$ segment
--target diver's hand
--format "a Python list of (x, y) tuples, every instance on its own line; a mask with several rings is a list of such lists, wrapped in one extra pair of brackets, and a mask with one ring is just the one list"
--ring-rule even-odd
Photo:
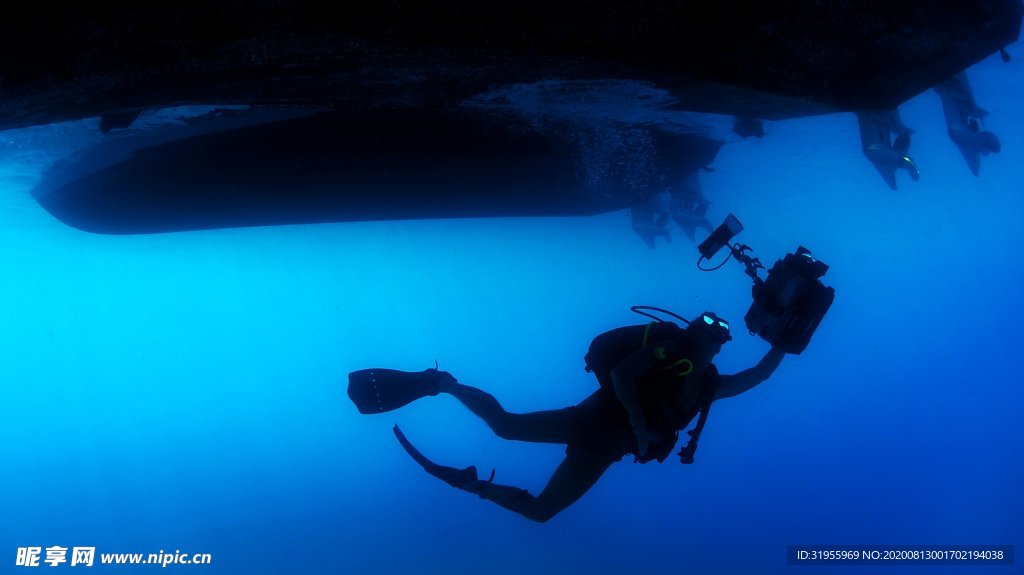
[(640, 410), (635, 410), (630, 416), (630, 423), (637, 438), (638, 452), (638, 457), (644, 457), (649, 449), (650, 441), (650, 434), (646, 424), (645, 418)]

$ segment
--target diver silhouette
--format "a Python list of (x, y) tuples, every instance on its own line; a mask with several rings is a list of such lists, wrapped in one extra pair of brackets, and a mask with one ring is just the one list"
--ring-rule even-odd
[(685, 448), (678, 453), (683, 463), (691, 463), (712, 401), (736, 396), (769, 379), (786, 354), (774, 346), (755, 366), (732, 375), (720, 375), (712, 361), (731, 337), (728, 322), (707, 311), (684, 328), (667, 321), (617, 328), (595, 337), (586, 358), (587, 370), (594, 373), (601, 387), (575, 406), (528, 413), (508, 413), (493, 396), (477, 388), (460, 383), (451, 374), (434, 368), (415, 373), (386, 369), (367, 369), (350, 373), (348, 394), (362, 414), (389, 412), (424, 396), (448, 393), (482, 419), (501, 439), (566, 445), (566, 455), (538, 496), (520, 488), (495, 483), (493, 471), (487, 479), (480, 478), (475, 467), (457, 468), (436, 464), (417, 450), (396, 425), (394, 431), (402, 446), (428, 473), (461, 490), (467, 491), (534, 521), (546, 522), (583, 496), (612, 464), (633, 453), (636, 462), (663, 461), (671, 454), (681, 432), (699, 414), (698, 421)]

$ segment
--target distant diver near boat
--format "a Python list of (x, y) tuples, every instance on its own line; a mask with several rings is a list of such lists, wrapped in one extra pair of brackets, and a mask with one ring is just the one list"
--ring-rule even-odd
[[(748, 246), (729, 242), (743, 227), (732, 215), (699, 246), (698, 268), (708, 272), (721, 268), (731, 257), (742, 263), (753, 282), (753, 301), (744, 318), (747, 329), (771, 344), (771, 348), (755, 366), (732, 375), (720, 375), (712, 360), (732, 338), (729, 322), (710, 311), (689, 320), (660, 308), (635, 305), (632, 310), (653, 320), (649, 323), (615, 328), (594, 338), (585, 357), (586, 370), (594, 374), (600, 387), (576, 406), (526, 413), (508, 413), (492, 395), (463, 383), (436, 367), (418, 373), (379, 368), (350, 372), (348, 395), (362, 414), (388, 413), (423, 397), (446, 393), (453, 396), (479, 417), (502, 439), (566, 445), (566, 455), (539, 496), (517, 487), (494, 483), (494, 471), (484, 480), (474, 467), (456, 468), (435, 463), (416, 449), (396, 424), (394, 432), (402, 447), (425, 471), (451, 485), (535, 521), (546, 522), (583, 496), (611, 465), (631, 453), (636, 462), (665, 461), (673, 451), (680, 433), (697, 417), (687, 443), (678, 453), (681, 463), (692, 463), (712, 402), (741, 394), (770, 378), (786, 354), (801, 354), (833, 302), (834, 290), (820, 282), (829, 267), (814, 258), (802, 247), (777, 262), (762, 280), (757, 271), (764, 268)], [(727, 246), (730, 255), (718, 266), (709, 269), (700, 265)], [(688, 325), (684, 328), (655, 314), (668, 315)]]

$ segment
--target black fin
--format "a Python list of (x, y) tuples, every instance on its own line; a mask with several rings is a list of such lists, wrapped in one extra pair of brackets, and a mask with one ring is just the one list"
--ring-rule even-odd
[(383, 413), (397, 409), (428, 395), (437, 395), (439, 391), (439, 383), (444, 373), (432, 368), (419, 372), (408, 372), (390, 369), (375, 368), (351, 372), (349, 376), (348, 395), (361, 413), (366, 414)]
[[(405, 451), (428, 473), (457, 488), (471, 490), (479, 481), (475, 466), (459, 469), (437, 464), (427, 458), (410, 443), (399, 427), (395, 425), (393, 429), (394, 434)], [(492, 470), (491, 480), (495, 474)]]

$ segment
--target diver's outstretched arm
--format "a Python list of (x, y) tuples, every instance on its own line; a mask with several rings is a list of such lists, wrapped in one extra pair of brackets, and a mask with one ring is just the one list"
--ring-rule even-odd
[(767, 380), (780, 365), (785, 353), (774, 346), (755, 366), (732, 375), (720, 375), (715, 396), (715, 400), (736, 396)]

